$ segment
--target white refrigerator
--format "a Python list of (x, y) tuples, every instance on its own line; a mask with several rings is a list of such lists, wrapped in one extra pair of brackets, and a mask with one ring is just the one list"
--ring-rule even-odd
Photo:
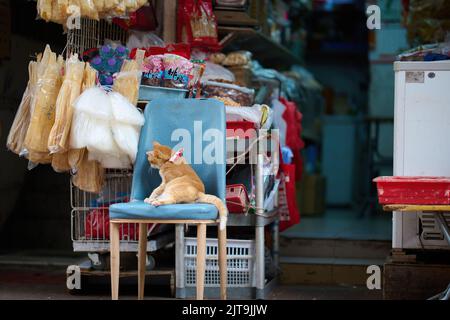
[[(441, 61), (437, 62), (394, 62), (395, 80), (394, 146), (394, 164), (393, 173), (397, 176), (450, 176), (450, 61)], [(393, 212), (393, 248), (406, 249), (446, 249), (450, 251), (450, 247), (442, 234), (433, 214), (419, 212), (415, 213), (407, 213)], [(450, 214), (444, 214), (446, 221), (450, 226)]]

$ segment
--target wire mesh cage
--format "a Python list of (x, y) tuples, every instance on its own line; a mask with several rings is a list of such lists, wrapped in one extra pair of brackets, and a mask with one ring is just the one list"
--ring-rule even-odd
[(125, 30), (109, 21), (105, 20), (96, 21), (91, 19), (81, 18), (79, 28), (72, 28), (67, 31), (66, 55), (69, 56), (77, 52), (80, 56), (85, 50), (98, 47), (103, 44), (106, 40), (119, 41), (123, 44), (126, 43), (128, 34)]
[[(71, 215), (71, 235), (75, 251), (107, 251), (109, 243), (109, 207), (111, 204), (129, 201), (130, 197), (132, 176), (132, 171), (120, 169), (108, 169), (105, 174), (105, 181), (104, 185), (99, 193), (92, 193), (84, 191), (76, 187), (71, 180), (70, 186), (72, 214)], [(122, 241), (134, 242), (137, 243), (138, 239), (138, 224), (122, 224), (120, 230), (120, 236)]]

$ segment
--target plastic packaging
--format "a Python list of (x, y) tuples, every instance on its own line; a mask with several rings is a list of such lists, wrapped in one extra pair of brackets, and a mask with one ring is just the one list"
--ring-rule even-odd
[(145, 50), (137, 50), (136, 55), (134, 60), (125, 60), (122, 66), (121, 70), (117, 75), (116, 79), (113, 86), (114, 91), (121, 93), (124, 96), (134, 105), (136, 105), (138, 100), (139, 91), (139, 87), (141, 82), (142, 70), (142, 66), (145, 55)]
[(111, 125), (112, 130), (115, 141), (122, 152), (128, 155), (128, 156), (133, 164), (136, 158), (140, 129), (144, 123), (144, 116), (139, 112), (137, 108), (130, 103), (127, 99), (117, 92), (110, 92), (109, 97), (111, 102), (113, 118)]
[(38, 15), (47, 22), (49, 21), (58, 23), (65, 24), (67, 20), (74, 12), (69, 10), (75, 6), (79, 8), (79, 12), (82, 17), (96, 20), (117, 17), (125, 17), (129, 14), (137, 10), (146, 4), (148, 0), (37, 0), (37, 7)]
[(88, 192), (99, 193), (104, 183), (104, 170), (101, 166), (99, 162), (95, 161), (90, 161), (88, 158), (88, 153), (87, 149), (82, 149), (80, 155), (80, 160), (77, 164), (77, 172), (73, 178), (73, 184), (80, 189)]
[(72, 55), (66, 63), (66, 73), (56, 101), (55, 122), (51, 130), (48, 141), (48, 149), (51, 153), (55, 153), (69, 150), (69, 137), (73, 113), (73, 102), (79, 97), (81, 90), (81, 82), (82, 82), (85, 63), (78, 60), (78, 55)]
[[(91, 88), (84, 92), (75, 103), (74, 107), (77, 113), (75, 131), (73, 133), (75, 141), (74, 146), (76, 148), (88, 147), (89, 152), (117, 155), (117, 150), (110, 127), (110, 122), (112, 119), (112, 115), (110, 99), (104, 90), (100, 88)], [(85, 129), (84, 133), (79, 131)]]
[(35, 94), (32, 100), (31, 107), (31, 115), (30, 124), (25, 138), (24, 145), (29, 154), (34, 152), (39, 154), (39, 156), (34, 156), (35, 162), (40, 163), (48, 163), (48, 157), (43, 157), (42, 162), (38, 162), (43, 153), (48, 153), (48, 140), (55, 118), (55, 106), (58, 93), (61, 86), (62, 78), (61, 72), (63, 64), (63, 59), (60, 55), (57, 60), (55, 53), (51, 52), (50, 47), (47, 45), (38, 68), (38, 76)]
[(189, 76), (191, 73), (193, 66), (192, 62), (185, 58), (178, 55), (172, 54), (164, 54), (163, 58), (164, 74), (163, 80), (164, 84), (164, 87), (169, 87), (173, 88), (186, 89), (188, 85), (189, 81)]
[(227, 56), (223, 53), (219, 52), (218, 53), (214, 53), (210, 54), (209, 59), (210, 62), (214, 64), (222, 64), (226, 57)]
[(202, 47), (211, 49), (217, 51), (220, 47), (218, 42), (217, 21), (212, 8), (212, 0), (183, 0), (178, 6), (178, 11), (177, 15), (179, 23), (177, 23), (177, 38), (178, 42), (186, 42), (196, 47)]
[(152, 33), (133, 30), (131, 30), (128, 37), (127, 46), (130, 50), (137, 48), (160, 47), (165, 47), (165, 44), (163, 40), (154, 34)]
[(31, 113), (31, 103), (34, 92), (36, 86), (37, 78), (37, 68), (38, 62), (32, 61), (28, 65), (29, 78), (27, 86), (22, 97), (21, 102), (19, 106), (13, 122), (11, 126), (9, 134), (7, 138), (7, 148), (18, 155), (22, 155), (21, 154), (24, 148), (24, 142), (27, 131), (30, 123)]
[(221, 97), (227, 97), (238, 103), (242, 106), (249, 106), (253, 105), (254, 96), (255, 90), (231, 84), (218, 82), (214, 81), (207, 81), (203, 84), (203, 88), (202, 92), (205, 97), (212, 97), (216, 96)]
[(236, 51), (228, 54), (222, 63), (225, 66), (243, 66), (247, 65), (251, 62), (252, 56), (251, 52), (247, 51)]
[(255, 124), (257, 128), (266, 129), (270, 128), (273, 122), (272, 109), (266, 105), (254, 105), (250, 107), (246, 107), (238, 108), (230, 106), (226, 106), (226, 121), (240, 121), (244, 120), (249, 121)]
[(164, 72), (163, 59), (163, 55), (153, 55), (144, 59), (143, 65), (142, 84), (152, 86), (162, 86), (162, 80)]
[(220, 80), (223, 80), (231, 83), (235, 81), (235, 77), (233, 73), (227, 69), (220, 65), (215, 63), (210, 62), (206, 62), (205, 65), (205, 70), (203, 75), (201, 79), (201, 82)]

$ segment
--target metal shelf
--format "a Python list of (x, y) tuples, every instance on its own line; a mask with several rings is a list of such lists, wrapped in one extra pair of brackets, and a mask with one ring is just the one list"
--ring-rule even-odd
[(221, 44), (225, 51), (242, 50), (247, 50), (252, 52), (253, 57), (266, 67), (272, 67), (278, 69), (289, 69), (292, 65), (297, 64), (302, 65), (303, 61), (284, 46), (276, 42), (260, 31), (253, 28), (243, 27), (219, 26), (218, 28), (219, 34), (224, 35)]
[[(273, 210), (268, 212), (263, 215), (259, 216), (255, 214), (246, 214), (248, 215), (240, 214), (236, 214), (230, 213), (228, 216), (227, 226), (231, 227), (238, 226), (266, 226), (270, 224), (275, 221), (278, 216), (277, 208)], [(258, 221), (257, 217), (261, 217), (260, 221)]]
[[(73, 252), (95, 252), (100, 253), (109, 252), (110, 248), (110, 245), (109, 241), (101, 241), (79, 240), (73, 240)], [(147, 252), (154, 252), (158, 250), (168, 244), (174, 241), (174, 235), (173, 231), (168, 233), (164, 233), (154, 236), (154, 239), (149, 240), (147, 243)], [(120, 241), (120, 252), (138, 252), (138, 241)]]

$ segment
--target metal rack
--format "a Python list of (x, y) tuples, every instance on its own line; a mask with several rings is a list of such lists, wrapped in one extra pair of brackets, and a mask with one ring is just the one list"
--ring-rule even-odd
[[(236, 281), (236, 276), (232, 273), (228, 272), (230, 280), (228, 282), (228, 296), (232, 298), (244, 298), (249, 299), (253, 298), (264, 299), (276, 284), (278, 281), (278, 275), (269, 280), (265, 268), (265, 227), (269, 225), (272, 235), (272, 249), (271, 253), (274, 269), (279, 270), (279, 216), (277, 208), (277, 203), (273, 210), (265, 210), (264, 205), (264, 174), (263, 170), (264, 158), (264, 153), (258, 141), (255, 145), (250, 140), (243, 143), (248, 147), (255, 148), (256, 166), (255, 183), (256, 203), (256, 209), (254, 214), (236, 214), (230, 213), (228, 219), (227, 227), (254, 227), (254, 239), (246, 240), (242, 247), (249, 247), (251, 251), (252, 279), (245, 280), (247, 285), (243, 286), (241, 281)], [(186, 257), (189, 253), (190, 247), (187, 243), (185, 236), (185, 230), (183, 225), (177, 225), (175, 233), (176, 267), (176, 297), (180, 298), (195, 297), (195, 292), (189, 272), (190, 265), (186, 265)], [(205, 297), (219, 297), (219, 289), (214, 281), (209, 284), (206, 280), (205, 287)], [(234, 239), (228, 239), (227, 252), (234, 246)], [(208, 256), (211, 260), (211, 265), (217, 256), (213, 254)], [(274, 159), (279, 156), (277, 152), (271, 152), (271, 157)], [(240, 259), (248, 259), (248, 256), (244, 256)], [(227, 259), (228, 267), (231, 261)], [(269, 149), (264, 151), (272, 151)]]

